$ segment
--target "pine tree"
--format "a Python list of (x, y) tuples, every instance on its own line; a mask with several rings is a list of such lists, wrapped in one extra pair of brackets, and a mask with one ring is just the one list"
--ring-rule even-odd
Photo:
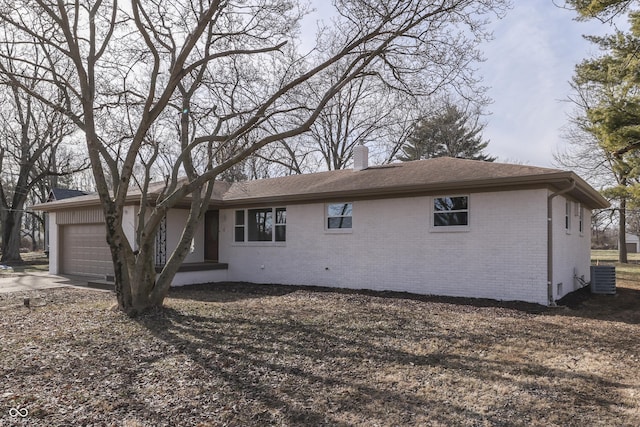
[(640, 187), (638, 183), (640, 171), (640, 61), (637, 54), (640, 50), (640, 13), (629, 13), (631, 28), (628, 33), (617, 30), (614, 34), (603, 37), (586, 37), (601, 50), (602, 54), (594, 58), (585, 60), (577, 65), (572, 85), (577, 93), (574, 101), (582, 111), (579, 123), (583, 130), (591, 134), (605, 154), (605, 160), (610, 164), (617, 181), (616, 185), (603, 190), (603, 194), (618, 205), (620, 241), (619, 261), (623, 263), (627, 262), (625, 239), (626, 207), (628, 203), (632, 206), (640, 203)]
[(565, 0), (566, 6), (573, 8), (577, 11), (581, 19), (597, 18), (604, 22), (608, 22), (627, 11), (632, 6), (639, 2), (636, 0)]
[(399, 161), (407, 161), (425, 159), (445, 156), (493, 162), (496, 158), (487, 155), (482, 152), (488, 146), (488, 141), (483, 141), (481, 133), (485, 126), (479, 123), (476, 115), (464, 111), (456, 105), (447, 103), (442, 111), (430, 117), (425, 117), (417, 122), (413, 131), (398, 156)]

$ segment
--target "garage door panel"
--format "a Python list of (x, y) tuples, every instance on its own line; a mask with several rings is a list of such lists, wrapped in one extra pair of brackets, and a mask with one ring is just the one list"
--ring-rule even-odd
[(61, 230), (61, 270), (63, 274), (102, 277), (109, 275), (113, 275), (113, 267), (110, 250), (106, 242), (104, 224), (74, 224), (63, 226)]

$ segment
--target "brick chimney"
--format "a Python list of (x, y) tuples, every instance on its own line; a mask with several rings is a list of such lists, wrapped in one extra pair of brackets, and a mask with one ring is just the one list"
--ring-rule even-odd
[(362, 170), (368, 168), (368, 154), (369, 150), (364, 144), (359, 144), (354, 147), (353, 151), (354, 163), (353, 169), (356, 171)]

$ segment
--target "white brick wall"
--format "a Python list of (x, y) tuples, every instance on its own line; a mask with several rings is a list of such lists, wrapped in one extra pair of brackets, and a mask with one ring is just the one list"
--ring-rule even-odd
[[(177, 246), (188, 218), (189, 211), (185, 209), (172, 209), (167, 212), (166, 242), (167, 254), (167, 259)], [(201, 221), (194, 234), (192, 249), (185, 258), (184, 263), (204, 262), (204, 221)]]
[(177, 273), (172, 282), (171, 286), (180, 286), (216, 282), (224, 282), (229, 281), (228, 276), (228, 271), (224, 268), (219, 270), (196, 271), (190, 272), (181, 272)]
[(547, 304), (546, 257), (546, 189), (492, 193), (470, 193), (470, 226), (467, 232), (433, 232), (430, 225), (431, 213), (431, 197), (421, 197), (353, 202), (353, 233), (337, 234), (327, 233), (324, 229), (324, 203), (287, 205), (287, 243), (282, 246), (233, 242), (233, 210), (222, 210), (220, 216), (220, 261), (229, 263), (229, 280), (254, 282), (332, 286), (358, 289), (393, 290), (453, 296), (480, 297), (504, 300), (521, 300)]
[(583, 276), (586, 281), (590, 281), (590, 261), (591, 229), (590, 225), (591, 213), (590, 209), (584, 208), (583, 233), (579, 233), (579, 217), (575, 215), (578, 204), (571, 200), (571, 222), (569, 231), (565, 228), (565, 203), (567, 199), (563, 196), (558, 196), (553, 199), (553, 274), (552, 285), (554, 301), (577, 289), (581, 286), (574, 278), (574, 269), (578, 276)]
[[(287, 205), (287, 242), (275, 244), (233, 242), (234, 210), (220, 210), (220, 262), (229, 263), (229, 270), (179, 273), (174, 281), (174, 285), (215, 281), (246, 281), (251, 282), (326, 286), (362, 289), (407, 291), (413, 293), (526, 301), (547, 304), (547, 197), (551, 192), (542, 189), (534, 190), (469, 194), (470, 226), (468, 231), (458, 232), (434, 231), (431, 226), (432, 197), (421, 197), (353, 202), (353, 230), (349, 233), (329, 233), (325, 231), (325, 203)], [(584, 209), (584, 234), (578, 232), (578, 217), (572, 214), (571, 234), (564, 229), (565, 197), (559, 196), (553, 199), (554, 228), (553, 299), (556, 300), (579, 287), (573, 279), (574, 269), (588, 281), (590, 260), (590, 210)], [(171, 210), (167, 219), (167, 248), (170, 252), (176, 245), (187, 216), (187, 210)], [(50, 273), (59, 274), (58, 226), (54, 226), (56, 212), (50, 214)], [(194, 251), (187, 256), (185, 262), (202, 262), (204, 258), (204, 225), (200, 224), (195, 237)], [(124, 223), (126, 235), (133, 241), (136, 210), (128, 206)]]
[(48, 231), (49, 235), (49, 274), (60, 274), (60, 260), (61, 262), (60, 253), (60, 235), (59, 237), (60, 226), (57, 225), (56, 218), (57, 212), (48, 212), (49, 220), (49, 227)]

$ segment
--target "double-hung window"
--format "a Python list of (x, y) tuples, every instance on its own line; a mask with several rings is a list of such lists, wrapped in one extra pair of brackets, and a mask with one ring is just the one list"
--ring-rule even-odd
[(286, 208), (260, 208), (256, 209), (235, 210), (234, 242), (286, 242)]
[(234, 242), (245, 242), (245, 210), (236, 210), (235, 213)]
[(353, 223), (353, 210), (352, 203), (333, 203), (326, 205), (326, 229), (329, 230), (352, 229)]
[(276, 242), (282, 242), (286, 241), (286, 208), (275, 208), (275, 233), (274, 238)]
[(433, 226), (437, 228), (444, 227), (468, 227), (469, 223), (469, 196), (447, 196), (443, 197), (433, 197)]

